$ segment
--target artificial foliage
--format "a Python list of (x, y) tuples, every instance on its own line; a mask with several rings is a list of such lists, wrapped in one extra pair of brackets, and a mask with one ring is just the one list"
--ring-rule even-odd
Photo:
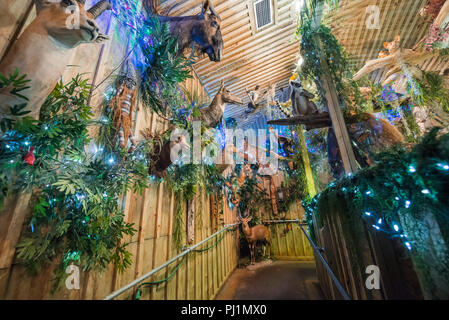
[[(313, 199), (304, 203), (306, 218), (312, 232), (322, 227), (324, 220), (338, 214), (342, 220), (343, 236), (346, 240), (354, 262), (360, 261), (363, 253), (360, 243), (364, 235), (361, 221), (374, 232), (382, 232), (394, 239), (399, 240), (409, 252), (419, 273), (424, 290), (434, 297), (441, 295), (441, 279), (446, 279), (449, 275), (449, 251), (447, 245), (449, 237), (449, 134), (438, 136), (438, 129), (433, 129), (410, 152), (401, 147), (377, 154), (375, 166), (361, 170), (356, 174), (330, 184), (328, 188)], [(313, 226), (313, 216), (317, 224)]]
[(422, 78), (417, 80), (421, 90), (421, 95), (415, 99), (423, 105), (429, 106), (438, 103), (445, 112), (449, 112), (449, 92), (445, 85), (444, 81), (444, 77), (435, 72), (429, 72), (423, 71)]
[[(296, 32), (297, 35), (300, 40), (300, 53), (304, 60), (299, 73), (301, 79), (310, 81), (315, 83), (323, 105), (327, 105), (324, 90), (321, 86), (320, 78), (324, 73), (329, 74), (336, 86), (337, 92), (344, 93), (344, 88), (343, 79), (350, 78), (347, 73), (348, 65), (348, 61), (347, 56), (339, 42), (331, 32), (331, 29), (321, 22), (317, 24), (317, 11), (316, 7), (319, 2), (328, 2), (335, 6), (338, 4), (338, 1), (308, 1), (309, 4), (304, 6), (300, 14), (300, 22)], [(322, 61), (327, 65), (328, 70), (323, 70)]]
[[(280, 204), (279, 208), (279, 212), (284, 213), (288, 212), (292, 204), (297, 201), (301, 201), (309, 197), (308, 190), (307, 181), (305, 173), (305, 165), (302, 157), (300, 144), (298, 139), (295, 139), (294, 154), (288, 157), (285, 161), (291, 163), (291, 166), (287, 164), (284, 168), (284, 179), (282, 183), (283, 196), (283, 200)], [(300, 127), (296, 129), (303, 129)]]
[[(133, 225), (126, 222), (119, 204), (122, 195), (131, 190), (138, 192), (147, 187), (147, 167), (145, 159), (141, 155), (146, 153), (146, 145), (140, 142), (134, 152), (128, 154), (113, 152), (101, 145), (95, 144), (89, 136), (88, 127), (106, 125), (98, 119), (94, 119), (91, 107), (87, 105), (90, 89), (87, 81), (78, 76), (67, 84), (59, 83), (45, 102), (41, 110), (39, 120), (23, 117), (10, 121), (0, 140), (1, 200), (8, 195), (32, 192), (32, 213), (27, 221), (27, 225), (17, 249), (17, 256), (20, 262), (26, 265), (31, 272), (37, 272), (46, 265), (57, 263), (56, 280), (62, 280), (65, 269), (70, 263), (75, 263), (87, 270), (101, 271), (112, 262), (118, 270), (123, 271), (131, 262), (131, 256), (122, 240), (125, 236), (134, 234)], [(30, 154), (31, 147), (35, 161), (26, 161), (25, 156)], [(55, 290), (61, 281), (55, 281)]]
[(255, 216), (261, 207), (263, 207), (266, 209), (270, 208), (270, 203), (269, 198), (264, 189), (257, 188), (260, 183), (256, 176), (247, 176), (243, 184), (236, 190), (239, 200), (238, 207), (239, 205), (239, 211), (243, 214), (241, 215)]
[[(226, 180), (219, 172), (215, 165), (182, 164), (184, 165), (173, 165), (168, 171), (166, 179), (167, 186), (174, 192), (175, 198), (175, 212), (173, 232), (174, 243), (179, 250), (184, 246), (184, 240), (185, 227), (183, 219), (183, 213), (186, 208), (185, 201), (193, 201), (195, 197), (199, 194), (201, 190), (205, 190), (207, 195), (213, 195), (216, 197), (222, 196)], [(197, 212), (202, 212), (201, 208), (199, 208)]]
[(179, 88), (177, 84), (191, 77), (191, 67), (194, 61), (179, 53), (177, 39), (171, 36), (169, 29), (169, 23), (161, 23), (159, 19), (155, 18), (150, 18), (144, 22), (143, 28), (148, 32), (139, 43), (142, 54), (142, 62), (144, 66), (140, 87), (140, 91), (143, 103), (158, 114), (168, 115), (179, 106), (173, 104), (180, 92)]

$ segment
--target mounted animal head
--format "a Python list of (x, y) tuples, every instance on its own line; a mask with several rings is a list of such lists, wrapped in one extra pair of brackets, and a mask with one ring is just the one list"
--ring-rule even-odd
[(236, 104), (243, 104), (243, 103), (242, 99), (231, 93), (231, 91), (225, 87), (224, 82), (222, 79), (220, 88), (217, 94), (217, 95), (221, 95), (222, 99), (225, 103)]
[(220, 27), (221, 19), (219, 15), (209, 0), (206, 0), (202, 5), (202, 9), (200, 15), (190, 16), (173, 16), (158, 16), (161, 22), (170, 22), (170, 31), (172, 35), (177, 38), (180, 52), (183, 52), (185, 49), (193, 47), (199, 52), (208, 55), (210, 60), (216, 62), (220, 61), (223, 51), (223, 40)]
[[(74, 1), (70, 0), (35, 0), (37, 16), (22, 33), (0, 64), (0, 74), (9, 75), (17, 68), (21, 74), (26, 74), (28, 79), (31, 80), (29, 89), (25, 90), (22, 94), (28, 98), (29, 116), (38, 119), (41, 106), (53, 89), (63, 73), (75, 50), (72, 50), (82, 43), (98, 43), (107, 39), (106, 35), (101, 34), (95, 21), (102, 13), (110, 8), (108, 1), (104, 0), (100, 1), (87, 11), (84, 7), (85, 0)], [(6, 118), (11, 106), (25, 102), (22, 98), (5, 93), (0, 92), (0, 115), (5, 114)]]
[(195, 24), (192, 29), (192, 39), (200, 49), (202, 53), (207, 53), (211, 61), (217, 62), (221, 60), (221, 56), (223, 52), (223, 41), (221, 31), (220, 29), (221, 19), (219, 15), (214, 8), (212, 4), (209, 0), (206, 0), (203, 5), (201, 13), (199, 17), (199, 23)]
[(109, 2), (105, 0), (100, 1), (88, 10), (85, 9), (85, 0), (63, 0), (59, 1), (41, 0), (35, 0), (37, 13), (36, 20), (40, 21), (41, 25), (52, 39), (67, 48), (73, 48), (82, 43), (95, 42), (101, 42), (108, 38), (99, 32), (99, 28), (95, 21), (103, 12), (111, 8)]

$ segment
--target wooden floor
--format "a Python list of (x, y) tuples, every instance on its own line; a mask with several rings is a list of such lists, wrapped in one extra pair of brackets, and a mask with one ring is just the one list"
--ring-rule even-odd
[(219, 300), (321, 300), (323, 296), (319, 286), (314, 262), (284, 261), (264, 261), (252, 266), (237, 269), (227, 280), (215, 299)]

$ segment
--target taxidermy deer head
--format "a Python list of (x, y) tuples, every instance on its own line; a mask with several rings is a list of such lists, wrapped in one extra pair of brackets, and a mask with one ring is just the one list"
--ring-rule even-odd
[[(29, 89), (23, 92), (29, 98), (28, 107), (32, 112), (28, 115), (38, 118), (41, 106), (56, 84), (77, 46), (83, 43), (99, 43), (109, 38), (99, 32), (99, 28), (95, 21), (102, 13), (110, 8), (108, 1), (102, 0), (88, 10), (84, 9), (85, 0), (63, 0), (59, 1), (51, 0), (35, 0), (37, 15), (13, 46), (8, 54), (0, 64), (0, 73), (4, 75), (10, 74), (17, 68), (20, 74), (26, 74), (31, 81)], [(0, 92), (0, 114), (8, 111), (10, 106), (25, 102), (19, 98)]]
[(182, 52), (188, 48), (194, 47), (202, 53), (206, 53), (211, 61), (217, 62), (221, 60), (221, 56), (223, 52), (223, 41), (220, 27), (221, 21), (220, 17), (209, 0), (207, 0), (203, 3), (200, 15), (179, 17), (158, 16), (161, 22), (170, 22), (170, 33), (178, 39), (179, 50)]

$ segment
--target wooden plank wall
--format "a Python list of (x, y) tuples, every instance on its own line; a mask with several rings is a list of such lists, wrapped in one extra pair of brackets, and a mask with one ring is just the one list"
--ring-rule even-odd
[[(30, 213), (27, 196), (17, 197), (9, 199), (0, 215), (0, 299), (100, 299), (163, 263), (180, 252), (173, 243), (174, 207), (178, 200), (163, 182), (158, 185), (154, 184), (141, 195), (131, 193), (126, 196), (123, 203), (127, 221), (134, 223), (138, 233), (124, 240), (129, 243), (128, 249), (133, 255), (133, 265), (121, 274), (111, 266), (102, 273), (88, 272), (80, 272), (80, 290), (62, 289), (55, 294), (51, 294), (53, 266), (44, 269), (37, 276), (30, 276), (26, 271), (15, 259), (15, 248), (25, 224), (26, 216)], [(209, 299), (214, 297), (225, 280), (238, 264), (238, 231), (227, 234), (217, 247), (204, 253), (191, 253), (171, 281), (144, 291), (142, 299)], [(104, 14), (98, 22), (101, 30), (109, 30), (109, 34), (112, 39), (104, 45), (95, 44), (83, 45), (77, 49), (72, 57), (68, 57), (68, 66), (61, 78), (67, 83), (76, 73), (83, 73), (94, 85), (98, 85), (120, 64), (128, 49), (126, 32), (119, 30), (109, 14)], [(3, 1), (0, 8), (0, 58), (35, 15), (35, 10), (29, 1)], [(195, 233), (195, 244), (220, 229), (223, 225), (236, 222), (236, 214), (227, 207), (227, 201), (223, 201), (223, 215), (215, 215), (211, 209), (210, 200), (203, 189), (195, 200), (197, 211)], [(282, 259), (313, 259), (311, 250), (298, 227), (294, 225), (292, 231), (284, 232), (284, 225), (272, 225), (273, 240), (272, 250), (275, 256)], [(134, 127), (137, 140), (140, 136), (140, 129), (149, 128), (154, 132), (165, 130), (168, 125), (166, 121), (141, 107), (136, 116)], [(99, 113), (102, 100), (102, 93), (114, 80), (108, 79), (93, 93), (91, 104), (98, 107), (95, 111)], [(206, 95), (199, 80), (195, 77), (184, 84), (187, 89)], [(299, 206), (294, 206), (288, 216), (294, 218), (302, 217), (303, 213)], [(173, 265), (148, 280), (164, 279), (172, 269)], [(118, 298), (122, 299), (130, 299), (134, 292), (130, 291)], [(270, 213), (261, 212), (263, 219), (271, 219)], [(182, 221), (186, 221), (185, 210)], [(94, 1), (86, 1), (88, 6)], [(206, 246), (214, 244), (210, 241)]]
[[(314, 261), (313, 250), (297, 223), (291, 223), (287, 224), (270, 224), (271, 236), (271, 255), (280, 260)], [(289, 212), (285, 214), (285, 220), (303, 219), (304, 215), (304, 210), (299, 202), (297, 202), (291, 205)], [(280, 218), (272, 214), (272, 210), (268, 211), (261, 209), (259, 214), (262, 221), (275, 220)], [(282, 179), (282, 175), (275, 175), (272, 178), (276, 187), (280, 186)], [(270, 178), (266, 177), (263, 182), (265, 190), (269, 193), (270, 191)]]
[[(360, 228), (360, 235), (357, 239), (361, 254), (357, 256), (351, 253), (351, 248), (355, 245), (348, 242), (344, 235), (341, 219), (337, 211), (325, 217), (321, 228), (316, 228), (318, 222), (314, 221), (317, 247), (323, 248), (323, 255), (332, 270), (350, 297), (355, 300), (371, 300), (422, 299), (422, 294), (418, 279), (412, 263), (405, 253), (404, 246), (396, 242), (383, 233), (374, 231), (366, 226), (361, 217), (351, 228)], [(319, 259), (316, 259), (317, 272), (321, 287), (326, 298), (333, 300), (342, 298), (330, 276)], [(366, 288), (365, 281), (369, 275), (365, 273), (366, 268), (371, 265), (378, 266), (380, 270), (380, 290), (370, 290)]]
[[(124, 207), (127, 221), (134, 223), (138, 233), (124, 240), (129, 243), (128, 249), (133, 255), (133, 265), (120, 275), (112, 266), (100, 274), (92, 272), (81, 272), (81, 288), (77, 290), (62, 289), (54, 295), (50, 295), (53, 266), (41, 271), (37, 276), (31, 276), (15, 260), (15, 248), (24, 225), (25, 218), (29, 211), (27, 206), (19, 206), (29, 201), (19, 201), (15, 198), (9, 199), (0, 215), (0, 241), (1, 246), (0, 259), (0, 298), (12, 299), (99, 299), (165, 262), (179, 252), (173, 242), (174, 205), (178, 200), (164, 183), (158, 185), (154, 184), (141, 195), (130, 193), (124, 199)], [(212, 298), (237, 264), (238, 235), (236, 231), (227, 234), (217, 247), (204, 253), (191, 253), (171, 281), (153, 288), (144, 292), (143, 298), (159, 299), (207, 299)], [(72, 57), (68, 57), (68, 66), (62, 77), (66, 83), (77, 73), (83, 73), (94, 85), (99, 83), (118, 66), (128, 50), (126, 32), (119, 30), (109, 14), (104, 14), (99, 22), (100, 30), (108, 30), (112, 40), (103, 45), (81, 45)], [(21, 31), (35, 15), (35, 11), (30, 1), (5, 1), (0, 8), (0, 53), (4, 53)], [(195, 239), (196, 243), (228, 224), (235, 222), (235, 214), (224, 204), (223, 215), (212, 218), (209, 198), (203, 189), (195, 200), (197, 210)], [(134, 127), (137, 139), (139, 139), (141, 129), (149, 128), (154, 132), (165, 130), (168, 126), (165, 120), (141, 108), (136, 116)], [(93, 94), (91, 104), (99, 107), (94, 111), (99, 112), (102, 100), (102, 92), (114, 80), (108, 79)], [(199, 80), (195, 77), (184, 84), (191, 91), (195, 90), (205, 95)], [(168, 274), (168, 270), (163, 270), (150, 280), (165, 278)], [(133, 292), (131, 291), (118, 298), (123, 299), (131, 298)], [(184, 210), (183, 220), (185, 225), (186, 218)], [(87, 6), (95, 1), (87, 1)], [(213, 244), (209, 242), (206, 246)]]

